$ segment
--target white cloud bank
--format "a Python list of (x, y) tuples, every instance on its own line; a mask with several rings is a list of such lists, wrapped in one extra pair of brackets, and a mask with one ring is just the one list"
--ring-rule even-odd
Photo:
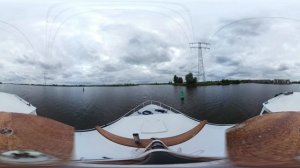
[(189, 72), (197, 73), (197, 55), (189, 49), (189, 42), (204, 40), (211, 43), (209, 52), (204, 52), (204, 60), (207, 80), (219, 80), (224, 78), (241, 79), (281, 78), (300, 79), (300, 23), (295, 16), (300, 16), (298, 11), (295, 7), (300, 2), (290, 1), (283, 3), (283, 1), (261, 2), (247, 1), (239, 2), (231, 0), (223, 1), (213, 0), (188, 1), (183, 4), (181, 1), (151, 2), (141, 1), (137, 2), (127, 1), (88, 1), (64, 2), (44, 1), (39, 3), (30, 0), (22, 1), (0, 1), (1, 16), (0, 21), (0, 81), (22, 83), (43, 83), (45, 74), (48, 83), (67, 84), (103, 84), (126, 83), (165, 82), (171, 81), (174, 74), (183, 75)]

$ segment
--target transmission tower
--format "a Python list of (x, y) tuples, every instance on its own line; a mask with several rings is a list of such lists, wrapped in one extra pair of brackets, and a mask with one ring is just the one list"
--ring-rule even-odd
[[(198, 79), (200, 82), (200, 78), (202, 75), (202, 80), (205, 81), (206, 81), (205, 77), (205, 73), (204, 64), (202, 53), (202, 49), (211, 49), (208, 47), (209, 43), (203, 42), (192, 42), (194, 43), (190, 43), (190, 48), (194, 49), (194, 48), (198, 49)], [(201, 74), (200, 72), (201, 69)]]

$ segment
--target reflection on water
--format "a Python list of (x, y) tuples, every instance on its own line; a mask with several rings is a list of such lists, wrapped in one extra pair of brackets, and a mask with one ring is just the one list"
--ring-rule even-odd
[(137, 105), (148, 99), (160, 101), (164, 103), (180, 110), (190, 116), (199, 119), (205, 119), (213, 123), (223, 124), (226, 123), (235, 123), (243, 121), (259, 113), (263, 102), (269, 99), (279, 92), (292, 91), (300, 91), (300, 85), (278, 85), (256, 84), (245, 84), (222, 86), (215, 86), (195, 87), (189, 88), (183, 87), (185, 95), (184, 101), (180, 101), (180, 92), (182, 87), (167, 85), (147, 85), (124, 87), (85, 87), (84, 93), (82, 87), (60, 87), (38, 86), (12, 85), (2, 84), (0, 87), (0, 92), (7, 92), (16, 94), (28, 101), (37, 107), (37, 111), (38, 115), (45, 116), (76, 127), (76, 129), (85, 129), (94, 127), (96, 125), (102, 125), (118, 118)]

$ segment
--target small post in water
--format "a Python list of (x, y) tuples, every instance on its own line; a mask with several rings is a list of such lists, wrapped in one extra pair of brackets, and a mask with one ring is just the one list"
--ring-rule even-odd
[(180, 95), (180, 99), (183, 100), (184, 100), (184, 92), (183, 88), (181, 88)]

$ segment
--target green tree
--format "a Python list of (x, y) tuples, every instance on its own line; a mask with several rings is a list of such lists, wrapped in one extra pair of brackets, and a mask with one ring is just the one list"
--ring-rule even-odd
[(197, 83), (197, 78), (195, 76), (193, 79), (193, 83)]
[(173, 81), (174, 83), (178, 83), (178, 77), (175, 75), (174, 74)]
[(222, 85), (229, 85), (230, 83), (231, 82), (227, 79), (222, 79), (221, 82)]
[(188, 73), (185, 77), (186, 83), (189, 84), (193, 84), (197, 82), (197, 78), (196, 77), (194, 78), (192, 73)]
[(178, 83), (183, 83), (183, 78), (182, 77), (178, 77)]

